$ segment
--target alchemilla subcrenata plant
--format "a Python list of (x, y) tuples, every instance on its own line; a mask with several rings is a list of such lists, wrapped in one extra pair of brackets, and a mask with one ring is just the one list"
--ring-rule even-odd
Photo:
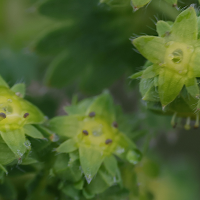
[[(174, 23), (172, 22), (158, 21), (156, 26), (158, 34), (158, 36), (142, 36), (133, 40), (134, 45), (144, 57), (148, 59), (147, 63), (144, 70), (133, 75), (132, 78), (141, 77), (140, 90), (143, 96), (143, 100), (147, 101), (151, 108), (152, 106), (152, 102), (160, 102), (162, 106), (163, 111), (167, 113), (173, 113), (188, 118), (187, 126), (189, 122), (189, 118), (197, 118), (197, 122), (199, 120), (198, 116), (199, 104), (199, 96), (198, 77), (200, 77), (200, 42), (198, 34), (199, 30), (198, 26), (199, 20), (193, 7), (189, 7), (188, 9), (179, 14)], [(154, 103), (154, 108), (156, 107)]]
[(26, 151), (30, 151), (31, 146), (28, 140), (25, 135), (35, 138), (44, 139), (43, 135), (32, 125), (35, 124), (40, 124), (44, 122), (45, 118), (42, 112), (35, 106), (22, 98), (25, 96), (25, 84), (21, 83), (14, 85), (11, 89), (4, 80), (0, 76), (0, 147), (1, 151), (0, 158), (0, 164), (5, 165), (15, 160), (17, 160), (21, 162), (24, 155)]
[[(65, 140), (56, 150), (59, 153), (63, 153), (62, 157), (63, 163), (69, 154), (69, 163), (74, 169), (78, 168), (80, 176), (78, 181), (79, 185), (82, 185), (80, 189), (83, 189), (83, 193), (86, 197), (90, 194), (92, 197), (96, 194), (103, 192), (107, 188), (115, 184), (121, 184), (120, 172), (118, 166), (118, 162), (115, 156), (131, 163), (134, 165), (138, 163), (141, 159), (141, 154), (134, 143), (125, 135), (120, 128), (120, 124), (116, 120), (115, 107), (110, 94), (106, 92), (101, 95), (91, 99), (85, 100), (71, 107), (66, 107), (67, 116), (56, 117), (49, 121), (49, 128)], [(84, 179), (88, 180), (85, 186), (84, 184)], [(56, 165), (53, 170), (56, 175), (56, 167)], [(80, 175), (82, 170), (84, 176)], [(61, 161), (59, 158), (59, 164)], [(74, 163), (75, 160), (77, 164)]]

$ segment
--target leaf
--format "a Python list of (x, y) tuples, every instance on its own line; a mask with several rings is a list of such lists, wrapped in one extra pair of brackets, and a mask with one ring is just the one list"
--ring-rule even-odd
[(77, 143), (74, 139), (70, 139), (68, 140), (63, 143), (57, 148), (57, 152), (62, 153), (69, 153), (74, 151), (78, 148)]
[(84, 185), (84, 180), (81, 179), (81, 180), (75, 183), (74, 182), (74, 187), (79, 190), (82, 190)]
[[(57, 28), (53, 30), (52, 30), (41, 38), (40, 39), (37, 43), (35, 47), (36, 51), (41, 54), (47, 55), (50, 54), (54, 55), (63, 51), (66, 51), (66, 47), (68, 47), (70, 43), (71, 42), (72, 42), (75, 37), (76, 39), (76, 35), (75, 31), (73, 31), (71, 26), (62, 26), (64, 27)], [(71, 34), (73, 33), (74, 35)]]
[(168, 35), (171, 31), (171, 25), (170, 27), (169, 23), (165, 22), (166, 21), (159, 20), (156, 25), (156, 30), (159, 36), (160, 37), (164, 37)]
[(190, 95), (196, 98), (199, 94), (199, 89), (196, 78), (188, 78), (186, 81), (185, 85), (188, 92), (189, 94), (190, 92)]
[(80, 160), (81, 166), (85, 175), (86, 181), (87, 179), (88, 184), (90, 183), (94, 176), (98, 171), (104, 159), (104, 157), (101, 153), (101, 152), (95, 149), (93, 149), (88, 146), (80, 146), (79, 149)]
[(91, 192), (89, 192), (85, 189), (83, 189), (83, 196), (87, 199), (91, 199), (95, 197), (95, 196), (96, 195)]
[(133, 79), (140, 78), (142, 76), (143, 72), (144, 71), (140, 71), (140, 72), (135, 73), (128, 78)]
[(170, 4), (174, 7), (178, 6), (177, 5), (177, 0), (165, 0), (166, 2)]
[(114, 103), (112, 98), (110, 94), (107, 91), (102, 94), (98, 96), (90, 106), (87, 111), (86, 114), (89, 115), (89, 113), (94, 112), (95, 112), (95, 114), (105, 118), (107, 121), (111, 123), (115, 121), (116, 117), (115, 116), (115, 112)]
[(33, 164), (38, 162), (38, 161), (30, 157), (26, 157), (25, 160), (24, 158), (21, 164), (22, 165), (28, 165)]
[(77, 59), (77, 55), (74, 56), (73, 54), (69, 54), (68, 52), (64, 52), (60, 54), (53, 60), (48, 68), (48, 69), (45, 76), (45, 82), (48, 86), (61, 87), (62, 87), (69, 84), (77, 78), (82, 71), (83, 73), (84, 68), (83, 64), (78, 60)]
[(116, 158), (112, 155), (110, 156), (105, 157), (104, 161), (104, 165), (106, 169), (112, 176), (116, 176), (118, 168), (117, 162)]
[(17, 83), (19, 84), (15, 84), (11, 89), (14, 93), (15, 91), (15, 95), (17, 92), (17, 96), (19, 96), (23, 98), (24, 98), (26, 91), (26, 87), (24, 83)]
[(44, 137), (38, 129), (31, 125), (25, 125), (23, 128), (26, 135), (27, 135), (33, 138), (44, 139)]
[[(124, 67), (125, 59), (116, 61), (115, 55), (113, 58), (113, 54), (121, 54), (121, 49), (119, 53), (119, 49), (110, 49), (107, 53), (106, 55), (105, 52), (102, 56), (101, 53), (98, 57), (95, 55), (93, 56), (97, 59), (91, 60), (91, 58), (88, 58), (89, 61), (83, 61), (86, 62), (86, 67), (84, 70), (84, 74), (81, 76), (80, 87), (81, 90), (88, 94), (97, 94), (101, 93), (103, 89), (107, 88), (111, 85), (117, 80), (120, 79), (127, 69), (128, 68)], [(105, 62), (103, 63), (99, 62), (99, 59), (103, 61)], [(123, 55), (126, 56), (128, 55)]]
[(86, 186), (86, 187), (89, 192), (94, 194), (98, 194), (104, 192), (109, 186), (98, 172), (97, 174), (93, 179), (91, 182), (92, 183)]
[(164, 70), (160, 73), (158, 83), (158, 90), (160, 98), (163, 107), (164, 106), (165, 106), (172, 102), (179, 94), (185, 83), (185, 78), (174, 72), (169, 70)]
[(150, 2), (150, 0), (131, 0), (131, 2), (135, 10), (137, 10), (137, 9), (142, 7)]
[(159, 65), (159, 64), (164, 62), (165, 50), (166, 52), (165, 42), (164, 38), (152, 36), (142, 36), (133, 40), (133, 43), (135, 46), (143, 56), (152, 62)]
[(17, 192), (15, 188), (11, 182), (7, 179), (2, 185), (0, 182), (0, 200), (1, 198), (1, 197), (6, 200), (13, 200), (17, 199)]
[(74, 185), (69, 185), (69, 184), (63, 187), (65, 188), (62, 188), (62, 192), (66, 195), (74, 199), (74, 200), (78, 200), (79, 198), (79, 190), (76, 189), (72, 186)]
[(3, 131), (1, 131), (1, 135), (3, 139), (10, 149), (11, 149), (18, 159), (20, 159), (22, 157), (26, 150), (25, 141), (25, 137), (24, 130), (22, 129), (17, 129), (17, 130)]
[(175, 40), (178, 42), (182, 42), (186, 43), (187, 42), (189, 43), (193, 41), (193, 40), (197, 40), (197, 36), (198, 32), (197, 28), (197, 18), (195, 10), (193, 7), (189, 7), (189, 8), (179, 14), (175, 21), (173, 27), (172, 25), (172, 30), (170, 38), (173, 40)]
[[(67, 0), (48, 0), (41, 4), (39, 8), (38, 9), (41, 14), (46, 16), (61, 20), (64, 19), (64, 20), (69, 19), (72, 17), (77, 17), (81, 15), (80, 19), (81, 18), (83, 14), (87, 14), (89, 11), (89, 9), (95, 9), (96, 4), (97, 6), (97, 1), (91, 2), (90, 1), (90, 5), (85, 4), (85, 2), (81, 2), (81, 1), (77, 3), (76, 1), (71, 0), (65, 1)], [(77, 12), (74, 12), (75, 9), (77, 9)], [(84, 7), (85, 5), (85, 9), (81, 9)], [(80, 13), (78, 16), (77, 13)]]
[(0, 170), (4, 172), (2, 173), (8, 174), (8, 172), (6, 168), (2, 165), (0, 163)]
[(148, 67), (143, 71), (142, 78), (146, 78), (146, 79), (155, 77), (156, 76), (159, 74), (160, 70), (161, 67), (158, 65), (154, 65), (156, 64), (153, 65)]
[(7, 145), (6, 143), (0, 143), (0, 153), (1, 151), (0, 156), (0, 164), (5, 165), (6, 165), (14, 161), (15, 159), (16, 161), (16, 157), (15, 155), (10, 149)]
[(59, 116), (54, 118), (49, 121), (49, 128), (57, 134), (63, 136), (69, 137), (73, 137), (77, 135), (81, 129), (81, 124), (75, 116)]

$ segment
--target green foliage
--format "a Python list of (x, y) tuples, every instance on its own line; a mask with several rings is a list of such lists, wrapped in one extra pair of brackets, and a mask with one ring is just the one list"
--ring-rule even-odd
[[(128, 39), (133, 32), (138, 32), (149, 31), (148, 29), (138, 24), (138, 20), (140, 17), (144, 22), (149, 19), (141, 13), (133, 15), (130, 5), (110, 10), (109, 11), (107, 5), (98, 5), (97, 1), (86, 0), (82, 2), (57, 0), (47, 0), (38, 7), (40, 14), (58, 21), (58, 22), (62, 20), (62, 25), (46, 31), (36, 43), (35, 48), (36, 52), (42, 55), (48, 55), (54, 57), (48, 68), (45, 77), (45, 81), (46, 85), (59, 88), (65, 87), (73, 84), (75, 79), (78, 89), (88, 94), (99, 94), (103, 89), (108, 87), (125, 74), (130, 71), (135, 71), (134, 62), (136, 66), (141, 63), (141, 59), (134, 60), (135, 53), (131, 51), (131, 46)], [(147, 16), (152, 14), (147, 12)], [(116, 59), (118, 55), (121, 59)], [(137, 24), (137, 26), (132, 26), (133, 24)]]
[[(198, 190), (198, 182), (193, 165), (193, 154), (191, 152), (190, 165), (186, 157), (188, 150), (182, 156), (175, 146), (176, 134), (167, 125), (167, 118), (155, 114), (172, 115), (172, 126), (176, 125), (177, 117), (187, 117), (185, 129), (190, 129), (190, 119), (196, 119), (195, 128), (199, 125), (199, 42), (200, 23), (198, 11), (191, 7), (181, 12), (175, 9), (177, 2), (173, 0), (166, 0), (169, 5), (162, 1), (154, 0), (145, 11), (141, 9), (134, 14), (128, 0), (105, 0), (97, 1), (82, 0), (47, 0), (43, 1), (31, 0), (1, 0), (0, 5), (0, 72), (5, 80), (0, 75), (0, 200), (45, 200), (84, 200), (88, 199), (99, 200), (169, 200), (173, 199), (178, 200), (199, 199)], [(143, 65), (143, 58), (131, 51), (131, 44), (128, 40), (132, 34), (137, 34), (145, 31), (146, 35), (133, 40), (134, 46), (148, 59), (142, 70), (134, 74), (130, 78), (140, 78), (140, 91), (145, 102), (145, 106), (156, 114), (147, 111), (144, 106), (139, 104), (139, 96), (132, 86), (127, 88), (124, 78), (129, 74), (137, 71), (139, 65)], [(157, 20), (156, 29), (158, 36), (146, 36), (155, 34), (155, 30), (150, 30), (146, 25), (152, 26), (151, 19), (155, 12), (165, 17), (167, 21)], [(187, 145), (180, 139), (181, 146), (186, 150), (189, 143), (193, 147), (198, 159), (198, 149), (189, 141), (192, 137), (198, 143), (194, 133), (191, 137), (186, 137)], [(131, 4), (136, 10), (150, 2), (145, 0), (132, 0)], [(88, 98), (87, 94), (99, 94)], [(170, 133), (158, 136), (163, 131)], [(101, 93), (104, 88), (110, 88), (109, 93), (106, 89)], [(166, 137), (166, 142), (162, 140), (163, 135)], [(44, 76), (45, 82), (45, 87), (42, 82)], [(180, 154), (184, 162), (179, 160)], [(48, 88), (51, 86), (61, 89)], [(167, 140), (170, 144), (166, 147)]]

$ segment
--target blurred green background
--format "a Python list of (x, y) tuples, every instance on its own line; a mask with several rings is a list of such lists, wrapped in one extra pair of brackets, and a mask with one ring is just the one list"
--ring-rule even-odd
[[(147, 154), (150, 158), (155, 158), (160, 164), (163, 177), (159, 182), (150, 182), (151, 187), (157, 188), (156, 200), (198, 200), (200, 185), (200, 149), (199, 145), (200, 137), (199, 130), (184, 131), (181, 125), (175, 129), (170, 128), (170, 117), (157, 116), (146, 110), (138, 90), (138, 81), (129, 81), (128, 76), (140, 70), (145, 61), (143, 57), (135, 51), (130, 39), (145, 34), (156, 35), (155, 22), (160, 19), (173, 21), (180, 11), (161, 0), (154, 0), (146, 7), (134, 12), (128, 0), (118, 2), (113, 0), (112, 5), (101, 4), (96, 0), (51, 0), (47, 1), (37, 0), (0, 0), (0, 73), (10, 85), (19, 82), (25, 82), (28, 87), (26, 98), (34, 103), (50, 118), (56, 115), (64, 114), (62, 107), (71, 103), (72, 99), (82, 99), (89, 96), (97, 95), (107, 88), (111, 91), (116, 103), (122, 106), (124, 111), (129, 115), (129, 123), (136, 123), (138, 128), (147, 130), (145, 137), (138, 140), (138, 144), (145, 140), (149, 148)], [(186, 1), (179, 3), (180, 8), (198, 2)]]

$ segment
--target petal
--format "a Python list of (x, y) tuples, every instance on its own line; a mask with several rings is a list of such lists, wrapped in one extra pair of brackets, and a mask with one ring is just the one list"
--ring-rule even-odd
[(160, 66), (158, 65), (154, 65), (156, 64), (153, 65), (148, 67), (143, 71), (142, 78), (147, 78), (145, 79), (152, 78), (158, 75), (160, 71)]
[(20, 102), (19, 102), (21, 106), (24, 111), (24, 113), (29, 113), (29, 116), (27, 118), (26, 124), (36, 124), (43, 123), (45, 121), (45, 117), (41, 111), (35, 106), (29, 102), (23, 99), (20, 99)]
[(6, 83), (4, 79), (0, 76), (0, 86), (4, 86), (8, 88), (9, 88), (8, 84)]
[(175, 40), (179, 42), (190, 42), (194, 40), (197, 40), (198, 29), (197, 26), (197, 18), (195, 10), (193, 7), (191, 7), (187, 9), (179, 14), (172, 28), (171, 37), (172, 40)]
[(68, 140), (63, 143), (57, 148), (57, 152), (62, 153), (69, 153), (75, 151), (78, 147), (76, 141), (74, 139), (70, 139)]
[(167, 35), (167, 34), (171, 32), (171, 26), (169, 25), (170, 24), (164, 21), (161, 20), (157, 22), (156, 26), (156, 30), (159, 36), (159, 37), (163, 37)]
[(93, 149), (88, 146), (81, 146), (79, 149), (80, 160), (81, 166), (85, 175), (85, 177), (88, 183), (90, 183), (94, 176), (98, 171), (104, 159), (104, 157), (101, 153), (101, 152), (95, 149)]
[(25, 125), (23, 128), (26, 135), (30, 136), (30, 137), (39, 139), (43, 139), (44, 137), (38, 129), (31, 125)]
[(118, 168), (117, 162), (116, 158), (112, 155), (111, 156), (105, 157), (104, 161), (104, 165), (106, 169), (113, 177), (116, 176)]
[(98, 96), (90, 106), (87, 111), (86, 113), (88, 116), (90, 112), (96, 112), (94, 113), (105, 118), (105, 120), (106, 120), (111, 123), (115, 121), (115, 111), (114, 104), (113, 100), (111, 96), (108, 92), (106, 92), (99, 96)]
[(188, 94), (189, 92), (191, 96), (195, 97), (199, 95), (199, 89), (196, 78), (188, 78), (185, 83), (186, 88), (188, 92)]
[(49, 128), (57, 134), (61, 136), (72, 137), (76, 136), (79, 132), (81, 127), (81, 122), (79, 122), (77, 118), (74, 116), (59, 116), (54, 118), (49, 121)]
[(86, 186), (87, 190), (91, 193), (97, 194), (101, 193), (106, 190), (109, 186), (105, 181), (101, 175), (102, 174), (98, 173), (97, 174), (92, 181), (91, 184), (90, 184)]
[(183, 86), (185, 82), (185, 78), (181, 76), (173, 71), (168, 70), (164, 70), (160, 73), (158, 83), (158, 89), (161, 102), (163, 106), (165, 106), (167, 105), (175, 99), (178, 95), (183, 87)]
[(197, 17), (197, 21), (198, 29), (198, 40), (200, 37), (200, 17)]
[(22, 157), (26, 150), (25, 141), (25, 137), (24, 130), (22, 129), (18, 129), (16, 130), (9, 131), (3, 132), (1, 132), (1, 135), (3, 139), (10, 149), (11, 149), (18, 159)]
[(197, 47), (192, 55), (192, 57), (189, 64), (189, 77), (200, 77), (200, 47)]
[(156, 64), (158, 64), (163, 63), (164, 59), (165, 51), (166, 51), (165, 42), (164, 38), (152, 36), (142, 36), (133, 40), (133, 43), (135, 46), (143, 56), (152, 62)]
[(0, 156), (0, 162), (2, 165), (6, 165), (10, 163), (16, 159), (16, 156), (15, 155), (10, 149), (7, 145), (6, 143), (0, 143), (0, 153), (1, 151)]
[(24, 98), (26, 90), (26, 87), (24, 83), (17, 83), (19, 84), (15, 84), (11, 89), (14, 93), (15, 92), (16, 95), (21, 97)]

